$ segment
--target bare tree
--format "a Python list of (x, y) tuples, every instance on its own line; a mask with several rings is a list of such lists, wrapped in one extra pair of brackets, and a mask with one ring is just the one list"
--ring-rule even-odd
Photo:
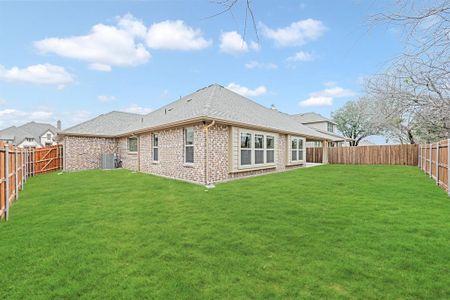
[(221, 7), (220, 11), (207, 18), (217, 17), (217, 16), (228, 13), (235, 19), (237, 19), (233, 10), (239, 5), (242, 5), (245, 13), (243, 28), (242, 34), (244, 41), (246, 38), (248, 23), (251, 22), (254, 31), (256, 36), (257, 41), (259, 44), (259, 37), (258, 33), (256, 20), (253, 8), (253, 0), (219, 0), (210, 2), (213, 3)]
[[(404, 1), (398, 1), (397, 12), (377, 15), (372, 19), (402, 26), (405, 45), (404, 53), (383, 73), (373, 76), (369, 81), (366, 87), (370, 98), (377, 103), (387, 134), (397, 136), (397, 140), (404, 141), (404, 135), (408, 136), (409, 142), (443, 138), (450, 133), (450, 14), (450, 0), (444, 0), (432, 2)], [(431, 2), (433, 5), (427, 6)]]

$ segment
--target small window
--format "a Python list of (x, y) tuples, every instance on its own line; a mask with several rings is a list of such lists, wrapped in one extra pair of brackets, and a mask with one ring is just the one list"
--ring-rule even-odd
[(334, 124), (333, 124), (329, 122), (327, 123), (328, 129), (327, 127), (328, 131), (329, 132), (334, 132)]
[(132, 137), (128, 138), (128, 151), (131, 152), (137, 152), (137, 137)]
[(291, 161), (294, 162), (299, 161), (303, 161), (304, 159), (304, 139), (302, 138), (291, 137)]
[(251, 148), (251, 144), (252, 134), (248, 133), (241, 133), (241, 143), (240, 148), (241, 154), (240, 152), (241, 159), (240, 164), (244, 166), (246, 165), (250, 165), (252, 164), (251, 155), (252, 151)]
[(159, 160), (159, 143), (158, 136), (157, 134), (153, 134), (152, 137), (152, 150), (153, 156), (152, 158), (154, 162), (158, 162)]
[(47, 140), (51, 140), (51, 135), (49, 132), (47, 135)]
[(194, 129), (192, 128), (187, 128), (185, 129), (184, 130), (185, 152), (185, 163), (194, 163)]
[(275, 138), (272, 136), (266, 136), (266, 162), (269, 163), (274, 163), (274, 144)]

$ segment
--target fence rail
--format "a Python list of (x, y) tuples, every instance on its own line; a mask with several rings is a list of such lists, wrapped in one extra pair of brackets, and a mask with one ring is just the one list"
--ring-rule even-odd
[[(418, 145), (376, 145), (372, 146), (344, 147), (328, 147), (328, 163), (333, 164), (365, 164), (406, 165), (417, 166), (418, 162)], [(321, 163), (323, 160), (323, 148), (306, 148), (306, 156), (307, 162)]]
[(57, 170), (62, 168), (62, 145), (58, 145), (45, 148), (33, 149), (26, 149), (18, 148), (0, 141), (0, 219), (5, 218), (7, 221), (9, 217), (9, 209), (14, 200), (19, 199), (19, 191), (23, 190), (24, 184), (29, 176), (33, 176)]
[(449, 172), (450, 158), (450, 139), (444, 140), (434, 144), (419, 145), (419, 159), (418, 166), (433, 179), (435, 180), (437, 185), (441, 187), (448, 192), (450, 197), (450, 176)]

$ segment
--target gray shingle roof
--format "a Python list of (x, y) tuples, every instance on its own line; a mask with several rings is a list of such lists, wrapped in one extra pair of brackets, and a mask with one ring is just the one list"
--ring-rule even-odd
[(14, 126), (4, 129), (0, 131), (0, 140), (13, 140), (14, 145), (18, 145), (21, 143), (27, 138), (33, 138), (40, 145), (40, 137), (48, 131), (50, 130), (55, 134), (59, 133), (58, 132), (57, 128), (51, 125), (52, 124), (44, 123), (30, 122), (25, 124), (18, 127)]
[(60, 133), (63, 134), (77, 134), (99, 136), (114, 136), (118, 134), (121, 130), (140, 120), (143, 116), (143, 115), (132, 113), (113, 111), (112, 112), (105, 114), (100, 115), (95, 118), (66, 129)]
[(334, 124), (335, 124), (333, 121), (325, 117), (320, 114), (313, 112), (306, 112), (308, 113), (303, 113), (290, 116), (299, 122), (303, 124), (321, 122), (330, 122)]
[(120, 136), (195, 119), (209, 119), (261, 128), (278, 132), (291, 133), (319, 139), (329, 139), (325, 135), (296, 121), (289, 115), (263, 106), (232, 91), (217, 84), (213, 84), (184, 97), (144, 116), (138, 115), (134, 117), (124, 113), (114, 112), (107, 114), (65, 130), (61, 134), (76, 134), (106, 136)]

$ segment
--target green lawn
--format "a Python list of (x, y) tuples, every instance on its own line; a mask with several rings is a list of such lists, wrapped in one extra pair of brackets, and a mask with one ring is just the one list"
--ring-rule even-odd
[(107, 298), (213, 299), (284, 298), (357, 298), (371, 299), (416, 298), (439, 299), (450, 298), (450, 198), (415, 167), (359, 166), (328, 165), (224, 183), (211, 190), (195, 185), (122, 170), (43, 175), (29, 180), (11, 212), (11, 221), (0, 223), (0, 295), (4, 298), (18, 299), (29, 298)]

